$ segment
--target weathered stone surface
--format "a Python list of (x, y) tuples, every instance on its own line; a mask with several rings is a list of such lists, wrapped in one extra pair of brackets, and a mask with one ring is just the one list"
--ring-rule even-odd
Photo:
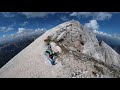
[[(31, 44), (14, 57), (5, 65), (0, 69), (0, 78), (52, 78), (99, 78), (103, 78), (120, 77), (119, 69), (120, 67), (120, 55), (116, 52), (108, 45), (104, 42), (98, 42), (98, 41), (94, 33), (84, 27), (77, 21), (72, 20), (61, 24), (47, 31), (41, 36), (37, 39)], [(57, 65), (52, 66), (49, 61), (44, 54), (44, 50), (45, 51), (47, 47), (45, 42), (44, 41), (48, 36), (51, 37), (51, 41), (55, 42), (55, 43), (63, 49), (62, 52), (56, 61)], [(65, 52), (67, 53), (63, 53), (63, 51)]]
[[(98, 41), (95, 34), (91, 31), (81, 25), (80, 24), (78, 21), (73, 21), (70, 23), (72, 24), (65, 26), (70, 28), (65, 28), (64, 31), (60, 32), (62, 33), (60, 34), (61, 33), (57, 34), (56, 33), (60, 31), (58, 30), (55, 34), (57, 36), (57, 41), (61, 40), (62, 38), (62, 44), (64, 45), (70, 50), (81, 52), (93, 57), (100, 60), (101, 61), (111, 66), (112, 64), (112, 66), (116, 66), (120, 67), (120, 55), (115, 51), (108, 45), (104, 42), (102, 41), (101, 43), (99, 42)], [(56, 40), (55, 38), (54, 40)]]

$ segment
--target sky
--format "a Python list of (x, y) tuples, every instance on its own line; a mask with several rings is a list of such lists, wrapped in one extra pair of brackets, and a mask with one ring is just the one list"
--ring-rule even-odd
[(50, 29), (66, 21), (72, 20), (76, 20), (80, 21), (81, 24), (86, 27), (93, 31), (95, 34), (104, 35), (108, 37), (112, 37), (115, 38), (120, 39), (120, 13), (118, 12), (0, 12), (0, 42), (7, 40), (16, 38), (21, 36), (25, 36), (34, 33), (40, 33), (40, 32), (45, 30), (45, 31)]

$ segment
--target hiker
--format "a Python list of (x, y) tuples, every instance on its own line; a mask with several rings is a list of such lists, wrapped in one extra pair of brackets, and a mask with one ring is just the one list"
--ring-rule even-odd
[(45, 50), (45, 55), (47, 55), (47, 56), (50, 60), (52, 65), (54, 65), (53, 54), (54, 56), (52, 49), (51, 50), (51, 45), (48, 43), (47, 45), (48, 47), (46, 51)]
[(50, 60), (52, 65), (55, 65), (55, 61), (57, 57), (61, 52), (61, 48), (59, 46), (55, 46), (57, 45), (53, 42), (49, 43), (48, 42), (48, 47), (45, 53), (46, 55), (47, 53), (47, 55)]

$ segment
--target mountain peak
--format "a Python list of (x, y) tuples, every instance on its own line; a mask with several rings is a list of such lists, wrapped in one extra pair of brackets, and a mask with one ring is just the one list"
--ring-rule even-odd
[[(4, 66), (0, 69), (0, 77), (48, 77), (96, 77), (119, 77), (119, 72), (117, 71), (119, 69), (120, 65), (120, 55), (117, 53), (109, 46), (103, 41), (100, 44), (96, 37), (94, 33), (87, 29), (82, 26), (79, 21), (73, 20), (71, 20), (63, 23), (47, 31), (41, 36), (37, 39), (31, 44), (23, 50), (17, 55), (13, 58)], [(50, 63), (48, 59), (44, 54), (47, 48), (47, 43), (51, 43), (49, 42), (53, 42), (61, 48), (62, 52), (57, 58), (56, 61), (57, 64), (53, 66)], [(114, 68), (115, 71), (114, 71), (108, 67), (115, 67), (114, 66), (118, 67), (117, 70)]]

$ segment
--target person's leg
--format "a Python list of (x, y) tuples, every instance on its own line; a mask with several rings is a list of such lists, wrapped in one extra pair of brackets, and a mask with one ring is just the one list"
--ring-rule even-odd
[(45, 51), (45, 54), (49, 59), (52, 65), (55, 65), (55, 62), (53, 58), (53, 55), (49, 55), (51, 54), (47, 51)]
[(55, 65), (55, 62), (53, 54), (51, 55), (50, 56), (52, 66), (53, 65)]
[(51, 60), (51, 64), (54, 65), (55, 65), (55, 61), (53, 60)]

